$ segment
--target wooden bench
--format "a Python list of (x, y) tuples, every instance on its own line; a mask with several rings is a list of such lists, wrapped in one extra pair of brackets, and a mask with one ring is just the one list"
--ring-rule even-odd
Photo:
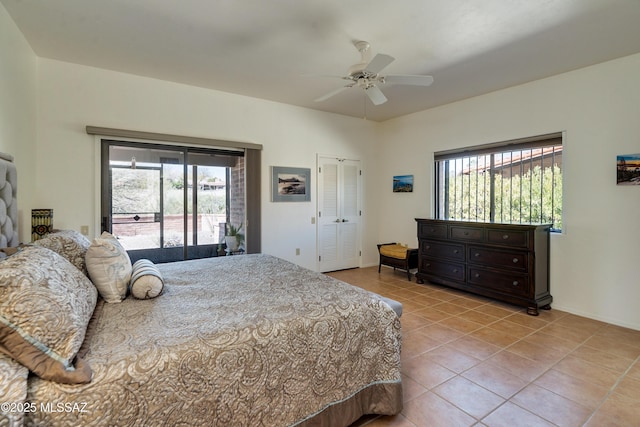
[(411, 281), (411, 269), (414, 269), (418, 267), (418, 248), (410, 248), (394, 243), (377, 244), (379, 255), (379, 267), (378, 272), (380, 273), (382, 264), (383, 265), (406, 271), (408, 279)]

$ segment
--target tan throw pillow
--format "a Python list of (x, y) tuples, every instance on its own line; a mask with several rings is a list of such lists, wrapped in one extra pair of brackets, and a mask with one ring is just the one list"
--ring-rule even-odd
[(145, 259), (140, 259), (133, 264), (131, 283), (130, 287), (132, 296), (139, 299), (149, 299), (157, 297), (162, 293), (164, 286), (163, 279), (158, 269), (153, 263), (152, 261)]
[(101, 297), (108, 303), (117, 303), (122, 301), (126, 296), (131, 277), (132, 269), (132, 265), (128, 254), (114, 236), (104, 231), (99, 238), (95, 238), (88, 249), (86, 256), (86, 263), (89, 274)]
[(35, 245), (44, 247), (54, 251), (65, 258), (84, 273), (88, 278), (88, 272), (86, 266), (85, 259), (86, 253), (91, 243), (88, 238), (83, 235), (79, 232), (74, 230), (62, 230), (49, 234), (41, 239), (34, 242)]
[(29, 246), (0, 262), (0, 351), (7, 354), (43, 379), (64, 383), (85, 383), (91, 380), (91, 370), (88, 365), (75, 357), (84, 339), (88, 323), (94, 310), (97, 299), (97, 291), (88, 278), (80, 271), (63, 257), (48, 249), (36, 246)]

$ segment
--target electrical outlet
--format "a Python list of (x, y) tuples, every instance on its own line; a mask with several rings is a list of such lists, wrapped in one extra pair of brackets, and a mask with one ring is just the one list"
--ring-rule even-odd
[(87, 236), (89, 232), (89, 227), (86, 225), (82, 225), (80, 228), (81, 235), (82, 234), (86, 236)]
[(296, 248), (296, 254), (297, 256), (300, 255), (300, 248)]

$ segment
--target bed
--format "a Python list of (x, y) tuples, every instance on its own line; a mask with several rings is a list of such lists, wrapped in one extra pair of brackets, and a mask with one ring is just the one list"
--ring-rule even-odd
[[(87, 277), (85, 260), (77, 253), (87, 249), (86, 241), (62, 246), (30, 245), (0, 262), (0, 373), (0, 426), (39, 425), (66, 426), (181, 426), (202, 425), (223, 426), (347, 426), (365, 414), (396, 414), (403, 408), (400, 369), (401, 336), (399, 315), (386, 300), (375, 294), (265, 254), (257, 254), (203, 259), (155, 265), (163, 283), (162, 294), (150, 299), (125, 298), (120, 302), (107, 302)], [(28, 324), (17, 326), (57, 348), (55, 356), (38, 354), (45, 362), (35, 364), (29, 359), (22, 360), (6, 348), (24, 337), (6, 337), (16, 332), (15, 307), (33, 316), (40, 311), (28, 306), (44, 299), (55, 308), (49, 318), (57, 322), (53, 328), (40, 325), (30, 330)], [(18, 293), (20, 303), (6, 295), (19, 278), (30, 276), (40, 287)], [(62, 343), (56, 333), (67, 328), (73, 337)], [(68, 310), (76, 312), (69, 323), (59, 319)], [(73, 246), (74, 257), (64, 253)], [(78, 241), (79, 233), (67, 233)], [(50, 286), (40, 286), (47, 277)]]

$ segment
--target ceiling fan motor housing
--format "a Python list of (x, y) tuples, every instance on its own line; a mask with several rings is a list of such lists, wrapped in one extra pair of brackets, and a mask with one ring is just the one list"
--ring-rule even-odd
[(364, 75), (368, 63), (364, 62), (360, 62), (362, 63), (358, 63), (351, 66), (348, 71), (348, 75), (353, 78), (357, 78)]

